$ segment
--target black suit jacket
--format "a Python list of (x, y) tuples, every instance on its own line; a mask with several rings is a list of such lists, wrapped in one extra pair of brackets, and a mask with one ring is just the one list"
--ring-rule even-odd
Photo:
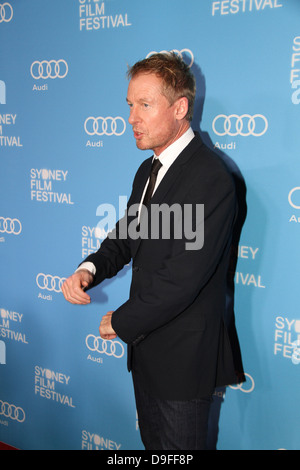
[[(174, 162), (160, 184), (151, 201), (151, 206), (165, 203), (169, 205), (204, 204), (204, 247), (196, 251), (186, 249), (187, 238), (175, 239), (173, 235), (175, 221), (171, 230), (171, 239), (140, 239), (120, 238), (120, 226), (126, 222), (127, 226), (135, 219), (127, 215), (117, 225), (112, 238), (108, 237), (102, 244), (98, 252), (85, 259), (95, 264), (97, 271), (93, 286), (114, 275), (133, 259), (133, 274), (129, 300), (113, 313), (112, 326), (120, 338), (128, 344), (128, 364), (145, 388), (153, 395), (163, 399), (184, 400), (200, 398), (213, 392), (215, 387), (236, 383), (237, 379), (228, 333), (224, 321), (226, 298), (227, 276), (233, 227), (237, 212), (235, 186), (231, 175), (220, 158), (203, 144), (197, 133), (192, 141)], [(152, 158), (141, 165), (135, 177), (128, 207), (140, 203), (142, 195), (150, 170)], [(151, 224), (151, 207), (148, 223)]]

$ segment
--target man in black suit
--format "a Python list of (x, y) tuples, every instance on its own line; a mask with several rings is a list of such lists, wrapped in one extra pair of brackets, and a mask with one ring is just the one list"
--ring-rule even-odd
[(227, 280), (233, 229), (237, 214), (237, 201), (233, 179), (221, 160), (203, 144), (199, 135), (190, 129), (197, 86), (193, 74), (183, 61), (174, 54), (157, 54), (138, 63), (130, 69), (127, 101), (130, 108), (129, 122), (132, 126), (138, 149), (153, 150), (155, 155), (141, 165), (135, 177), (126, 215), (102, 244), (98, 252), (89, 256), (76, 272), (62, 286), (65, 299), (74, 304), (87, 304), (91, 299), (85, 291), (116, 274), (133, 259), (133, 275), (129, 300), (114, 312), (107, 313), (101, 321), (100, 334), (103, 339), (111, 340), (119, 336), (128, 346), (128, 367), (132, 372), (141, 434), (146, 450), (188, 450), (205, 449), (209, 411), (213, 392), (216, 387), (238, 382), (227, 330), (224, 322)]

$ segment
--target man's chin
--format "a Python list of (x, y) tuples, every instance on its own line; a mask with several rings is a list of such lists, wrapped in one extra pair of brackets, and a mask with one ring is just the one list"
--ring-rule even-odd
[(143, 150), (150, 150), (149, 146), (145, 143), (144, 143), (140, 140), (136, 140), (136, 145), (138, 149)]

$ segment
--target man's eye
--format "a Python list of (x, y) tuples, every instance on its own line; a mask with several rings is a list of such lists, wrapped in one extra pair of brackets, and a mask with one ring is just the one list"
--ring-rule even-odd
[(149, 104), (145, 103), (144, 102), (144, 107), (147, 108), (149, 107)]

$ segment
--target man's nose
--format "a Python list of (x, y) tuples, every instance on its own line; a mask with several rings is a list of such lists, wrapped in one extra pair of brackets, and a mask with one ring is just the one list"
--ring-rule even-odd
[(138, 116), (137, 111), (132, 108), (130, 111), (130, 115), (128, 121), (130, 125), (133, 125), (137, 123), (139, 119)]

